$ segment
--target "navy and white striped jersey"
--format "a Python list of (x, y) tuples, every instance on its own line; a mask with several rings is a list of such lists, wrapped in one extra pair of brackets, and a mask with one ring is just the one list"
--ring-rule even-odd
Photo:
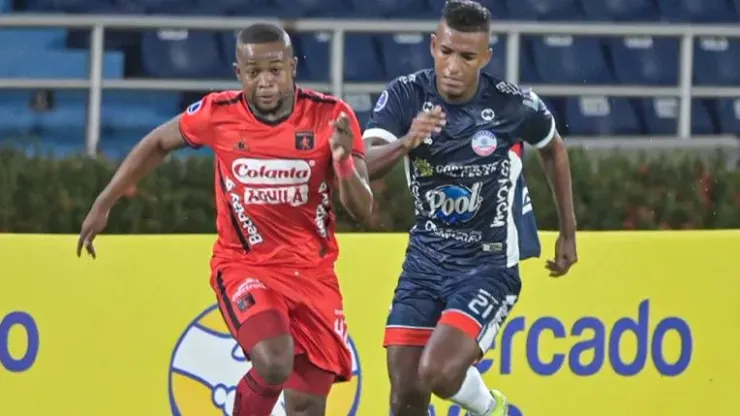
[[(557, 133), (554, 118), (539, 97), (533, 92), (482, 73), (478, 89), (473, 99), (464, 104), (448, 104), (440, 97), (436, 89), (434, 69), (428, 69), (393, 80), (379, 98), (363, 137), (377, 137), (389, 142), (397, 140), (408, 132), (413, 119), (419, 111), (429, 111), (436, 105), (441, 106), (447, 117), (447, 123), (442, 132), (429, 137), (419, 146), (411, 151), (405, 160), (406, 175), (415, 206), (416, 223), (411, 232), (404, 271), (415, 273), (438, 273), (445, 270), (458, 271), (482, 266), (513, 267), (524, 257), (532, 257), (532, 253), (520, 253), (520, 231), (524, 215), (532, 216), (531, 207), (523, 202), (527, 197), (522, 176), (522, 143), (526, 142), (537, 148), (545, 147)], [(536, 238), (536, 225), (532, 236), (533, 216), (527, 238)], [(539, 240), (535, 247), (539, 256)]]

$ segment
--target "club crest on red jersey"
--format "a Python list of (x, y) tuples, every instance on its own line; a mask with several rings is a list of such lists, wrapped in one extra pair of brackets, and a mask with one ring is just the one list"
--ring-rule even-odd
[(296, 150), (300, 150), (305, 151), (313, 150), (314, 146), (314, 131), (299, 131), (295, 133), (295, 146)]

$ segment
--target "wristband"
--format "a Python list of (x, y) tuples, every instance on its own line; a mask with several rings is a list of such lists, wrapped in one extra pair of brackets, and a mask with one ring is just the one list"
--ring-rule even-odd
[(336, 174), (339, 179), (345, 179), (354, 175), (355, 173), (355, 166), (354, 161), (352, 156), (343, 159), (338, 161), (334, 161), (334, 169)]

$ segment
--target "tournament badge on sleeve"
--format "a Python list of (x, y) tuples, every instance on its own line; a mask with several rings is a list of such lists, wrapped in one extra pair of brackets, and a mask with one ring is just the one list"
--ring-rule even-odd
[[(231, 416), (238, 381), (252, 366), (234, 339), (230, 335), (215, 304), (203, 312), (187, 327), (175, 346), (169, 369), (169, 396), (172, 414), (178, 416)], [(362, 375), (358, 353), (353, 341), (350, 336), (349, 341), (353, 369), (352, 378), (347, 382), (333, 385), (328, 401), (326, 414), (340, 416), (353, 416), (357, 414), (360, 398)], [(272, 416), (286, 416), (284, 397), (282, 395), (272, 412)]]

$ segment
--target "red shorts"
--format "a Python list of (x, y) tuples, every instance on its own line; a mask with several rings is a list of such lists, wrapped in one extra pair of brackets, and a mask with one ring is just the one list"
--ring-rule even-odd
[[(212, 269), (211, 283), (216, 294), (221, 312), (231, 333), (235, 337), (239, 329), (250, 317), (265, 311), (278, 311), (288, 323), (294, 342), (296, 355), (304, 354), (310, 363), (323, 370), (336, 374), (338, 381), (350, 380), (352, 373), (352, 359), (349, 345), (347, 326), (343, 311), (342, 296), (333, 270), (320, 272), (247, 266), (231, 263)], [(271, 328), (256, 329), (264, 339), (276, 335), (271, 333)]]

